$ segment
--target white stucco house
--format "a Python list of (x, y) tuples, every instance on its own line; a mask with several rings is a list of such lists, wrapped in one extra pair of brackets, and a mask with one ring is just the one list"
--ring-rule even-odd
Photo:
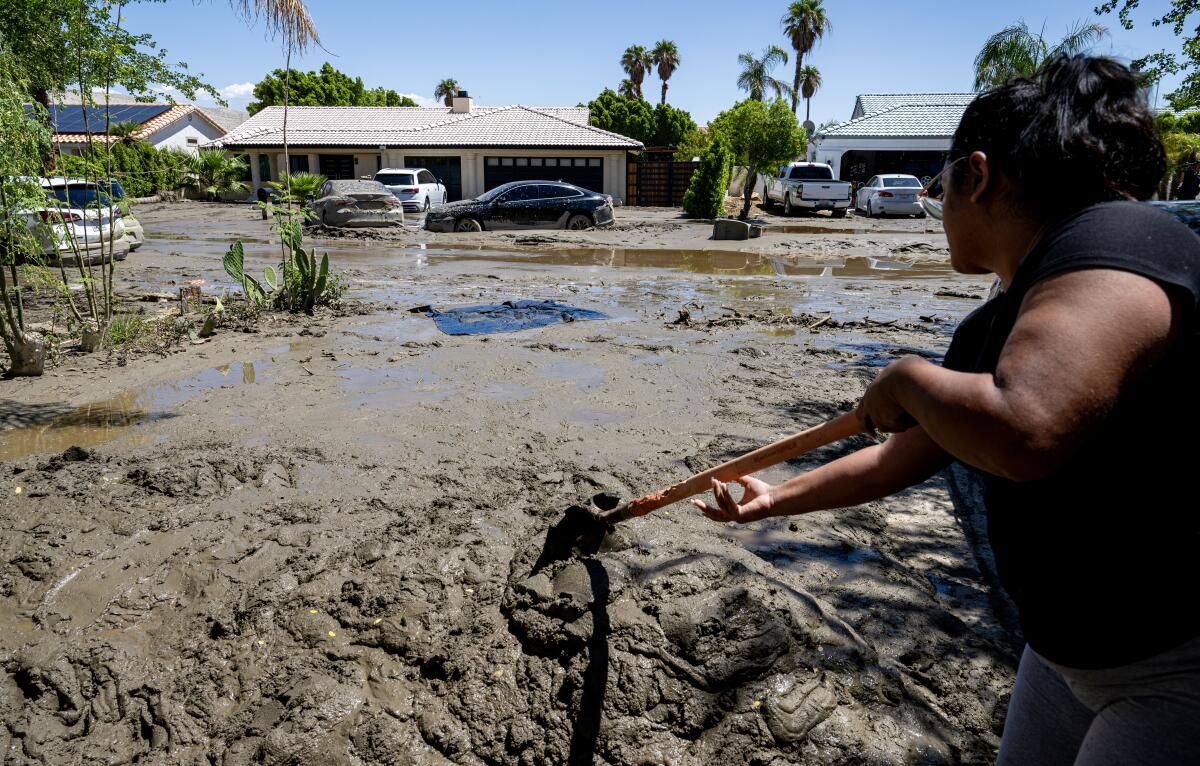
[(977, 93), (920, 93), (916, 94), (866, 94), (858, 96), (850, 120), (819, 132), (813, 137), (809, 151), (809, 160), (830, 164), (838, 178), (862, 183), (878, 173), (906, 173), (922, 178), (936, 174), (940, 170), (951, 145), (953, 135), (967, 107), (977, 97)]
[[(589, 125), (587, 107), (475, 106), (466, 92), (460, 92), (450, 107), (290, 107), (288, 113), (287, 134), (291, 172), (318, 172), (332, 179), (369, 178), (381, 168), (422, 167), (429, 169), (447, 186), (450, 200), (469, 198), (508, 181), (537, 179), (562, 180), (611, 195), (620, 203), (626, 195), (626, 152), (643, 149), (642, 143)], [(283, 149), (283, 107), (267, 107), (209, 145), (249, 156), (254, 191), (286, 171)]]
[[(110, 123), (131, 122), (142, 125), (136, 136), (158, 149), (176, 149), (196, 153), (200, 147), (225, 134), (226, 129), (195, 105), (151, 104), (132, 104), (111, 104), (108, 109), (107, 119)], [(105, 141), (106, 112), (103, 106), (84, 107), (77, 104), (54, 105), (49, 113), (53, 132), (52, 141), (65, 153), (80, 153), (86, 145), (88, 129), (93, 135), (93, 141)]]

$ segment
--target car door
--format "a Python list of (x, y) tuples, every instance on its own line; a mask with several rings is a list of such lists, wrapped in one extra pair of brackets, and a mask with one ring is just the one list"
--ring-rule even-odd
[(879, 181), (878, 177), (873, 177), (858, 191), (858, 196), (857, 207), (862, 210), (867, 210), (870, 198), (873, 192), (872, 189), (875, 188)]
[(564, 226), (569, 211), (573, 196), (579, 193), (570, 187), (560, 184), (544, 184), (538, 186), (538, 199), (533, 205), (533, 224), (541, 228), (560, 228)]
[(421, 205), (427, 198), (431, 204), (437, 204), (441, 198), (438, 189), (437, 181), (431, 172), (427, 170), (422, 170), (417, 173), (417, 179), (421, 189)]
[(513, 229), (528, 224), (529, 219), (528, 206), (529, 199), (532, 194), (533, 185), (528, 184), (515, 187), (494, 200), (484, 216), (485, 226), (491, 230)]

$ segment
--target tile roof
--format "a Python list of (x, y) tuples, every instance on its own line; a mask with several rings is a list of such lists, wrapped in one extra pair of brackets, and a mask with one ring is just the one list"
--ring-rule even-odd
[[(202, 110), (193, 105), (178, 105), (170, 105), (168, 109), (157, 116), (143, 123), (136, 136), (143, 139), (157, 131), (189, 115), (194, 113), (222, 131), (226, 130)], [(52, 137), (53, 143), (74, 144), (86, 143), (88, 139), (87, 134), (79, 133), (55, 133)], [(104, 124), (100, 124), (92, 137), (93, 141), (99, 143), (114, 139), (102, 133)]]
[[(642, 144), (626, 137), (590, 126), (588, 108), (533, 107), (514, 105), (503, 107), (474, 107), (470, 113), (454, 114), (449, 107), (290, 107), (288, 114), (288, 142), (296, 146), (491, 147), (527, 147), (613, 149), (642, 149)], [(282, 107), (267, 107), (229, 133), (209, 145), (231, 148), (283, 146)]]
[(908, 94), (862, 94), (857, 97), (852, 119), (900, 106), (924, 106), (947, 105), (966, 106), (977, 97), (978, 93), (912, 93)]
[(819, 134), (823, 138), (892, 138), (896, 137), (911, 138), (952, 138), (961, 120), (968, 104), (935, 104), (894, 106), (824, 130)]

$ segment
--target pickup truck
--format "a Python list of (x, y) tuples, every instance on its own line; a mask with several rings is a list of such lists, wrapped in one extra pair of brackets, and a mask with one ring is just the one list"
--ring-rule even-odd
[(849, 182), (834, 180), (832, 167), (826, 164), (799, 162), (793, 162), (780, 168), (777, 177), (764, 179), (764, 202), (766, 206), (782, 204), (784, 215), (792, 215), (795, 210), (830, 210), (832, 215), (837, 218), (845, 217), (853, 202), (852, 186)]

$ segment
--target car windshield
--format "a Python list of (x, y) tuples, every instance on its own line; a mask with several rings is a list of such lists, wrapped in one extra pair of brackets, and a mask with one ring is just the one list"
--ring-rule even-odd
[(791, 169), (789, 176), (790, 180), (833, 180), (831, 168), (819, 166), (796, 166)]
[(416, 183), (414, 174), (410, 173), (395, 173), (393, 174), (377, 174), (374, 180), (388, 186), (409, 185), (413, 185)]
[[(100, 206), (106, 206), (110, 204), (109, 197), (93, 185), (72, 184), (65, 186), (57, 186), (47, 189), (47, 194), (70, 207), (76, 208), (96, 207), (98, 201)], [(117, 200), (115, 197), (110, 201), (115, 204)]]
[(883, 184), (885, 188), (921, 188), (921, 184), (918, 178), (909, 176), (909, 177), (883, 178)]

